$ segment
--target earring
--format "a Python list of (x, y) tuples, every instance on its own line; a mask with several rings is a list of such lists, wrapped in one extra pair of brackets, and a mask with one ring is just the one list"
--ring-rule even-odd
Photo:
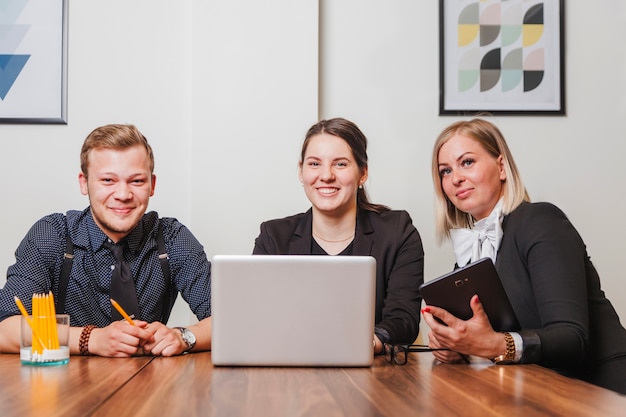
[(363, 189), (363, 184), (359, 184), (358, 188), (361, 189)]

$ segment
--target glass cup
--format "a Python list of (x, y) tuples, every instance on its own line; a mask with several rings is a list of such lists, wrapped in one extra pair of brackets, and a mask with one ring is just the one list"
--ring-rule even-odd
[(43, 366), (50, 366), (67, 364), (70, 358), (69, 339), (70, 318), (68, 314), (58, 314), (54, 317), (50, 316), (37, 316), (21, 317), (20, 359), (22, 364), (26, 365)]

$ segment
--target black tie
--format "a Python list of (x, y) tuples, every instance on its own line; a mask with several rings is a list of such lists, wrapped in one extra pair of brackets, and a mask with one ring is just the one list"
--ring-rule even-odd
[[(112, 276), (110, 288), (110, 297), (119, 303), (128, 315), (140, 318), (139, 310), (135, 286), (130, 269), (123, 256), (124, 246), (119, 244), (113, 244), (112, 242), (106, 241), (104, 245), (111, 250), (116, 260)], [(111, 315), (113, 320), (119, 320), (123, 318), (115, 308), (111, 305)]]

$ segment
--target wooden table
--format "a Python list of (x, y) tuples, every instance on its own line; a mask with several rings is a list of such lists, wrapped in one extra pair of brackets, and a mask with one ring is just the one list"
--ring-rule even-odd
[(487, 361), (465, 365), (444, 365), (434, 363), (431, 353), (414, 353), (406, 366), (391, 365), (379, 356), (371, 368), (253, 368), (213, 367), (209, 351), (170, 358), (144, 358), (114, 359), (72, 356), (68, 366), (56, 368), (28, 368), (20, 365), (18, 355), (0, 354), (0, 416), (113, 416), (273, 416), (414, 416), (622, 416), (626, 415), (626, 397), (583, 382), (563, 377), (549, 370), (535, 365), (497, 366)]
[(148, 357), (140, 357), (120, 359), (93, 357), (72, 356), (68, 365), (49, 367), (21, 366), (19, 354), (0, 354), (0, 416), (5, 417), (57, 416), (62, 417), (89, 415), (104, 403), (126, 383), (141, 371), (153, 359)]

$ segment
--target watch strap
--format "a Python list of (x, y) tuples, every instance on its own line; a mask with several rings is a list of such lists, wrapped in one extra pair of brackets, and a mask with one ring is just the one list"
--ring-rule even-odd
[(509, 332), (503, 333), (505, 339), (506, 345), (506, 351), (504, 354), (494, 357), (496, 358), (491, 359), (493, 363), (500, 364), (507, 364), (515, 362), (516, 352), (515, 342), (513, 337)]

